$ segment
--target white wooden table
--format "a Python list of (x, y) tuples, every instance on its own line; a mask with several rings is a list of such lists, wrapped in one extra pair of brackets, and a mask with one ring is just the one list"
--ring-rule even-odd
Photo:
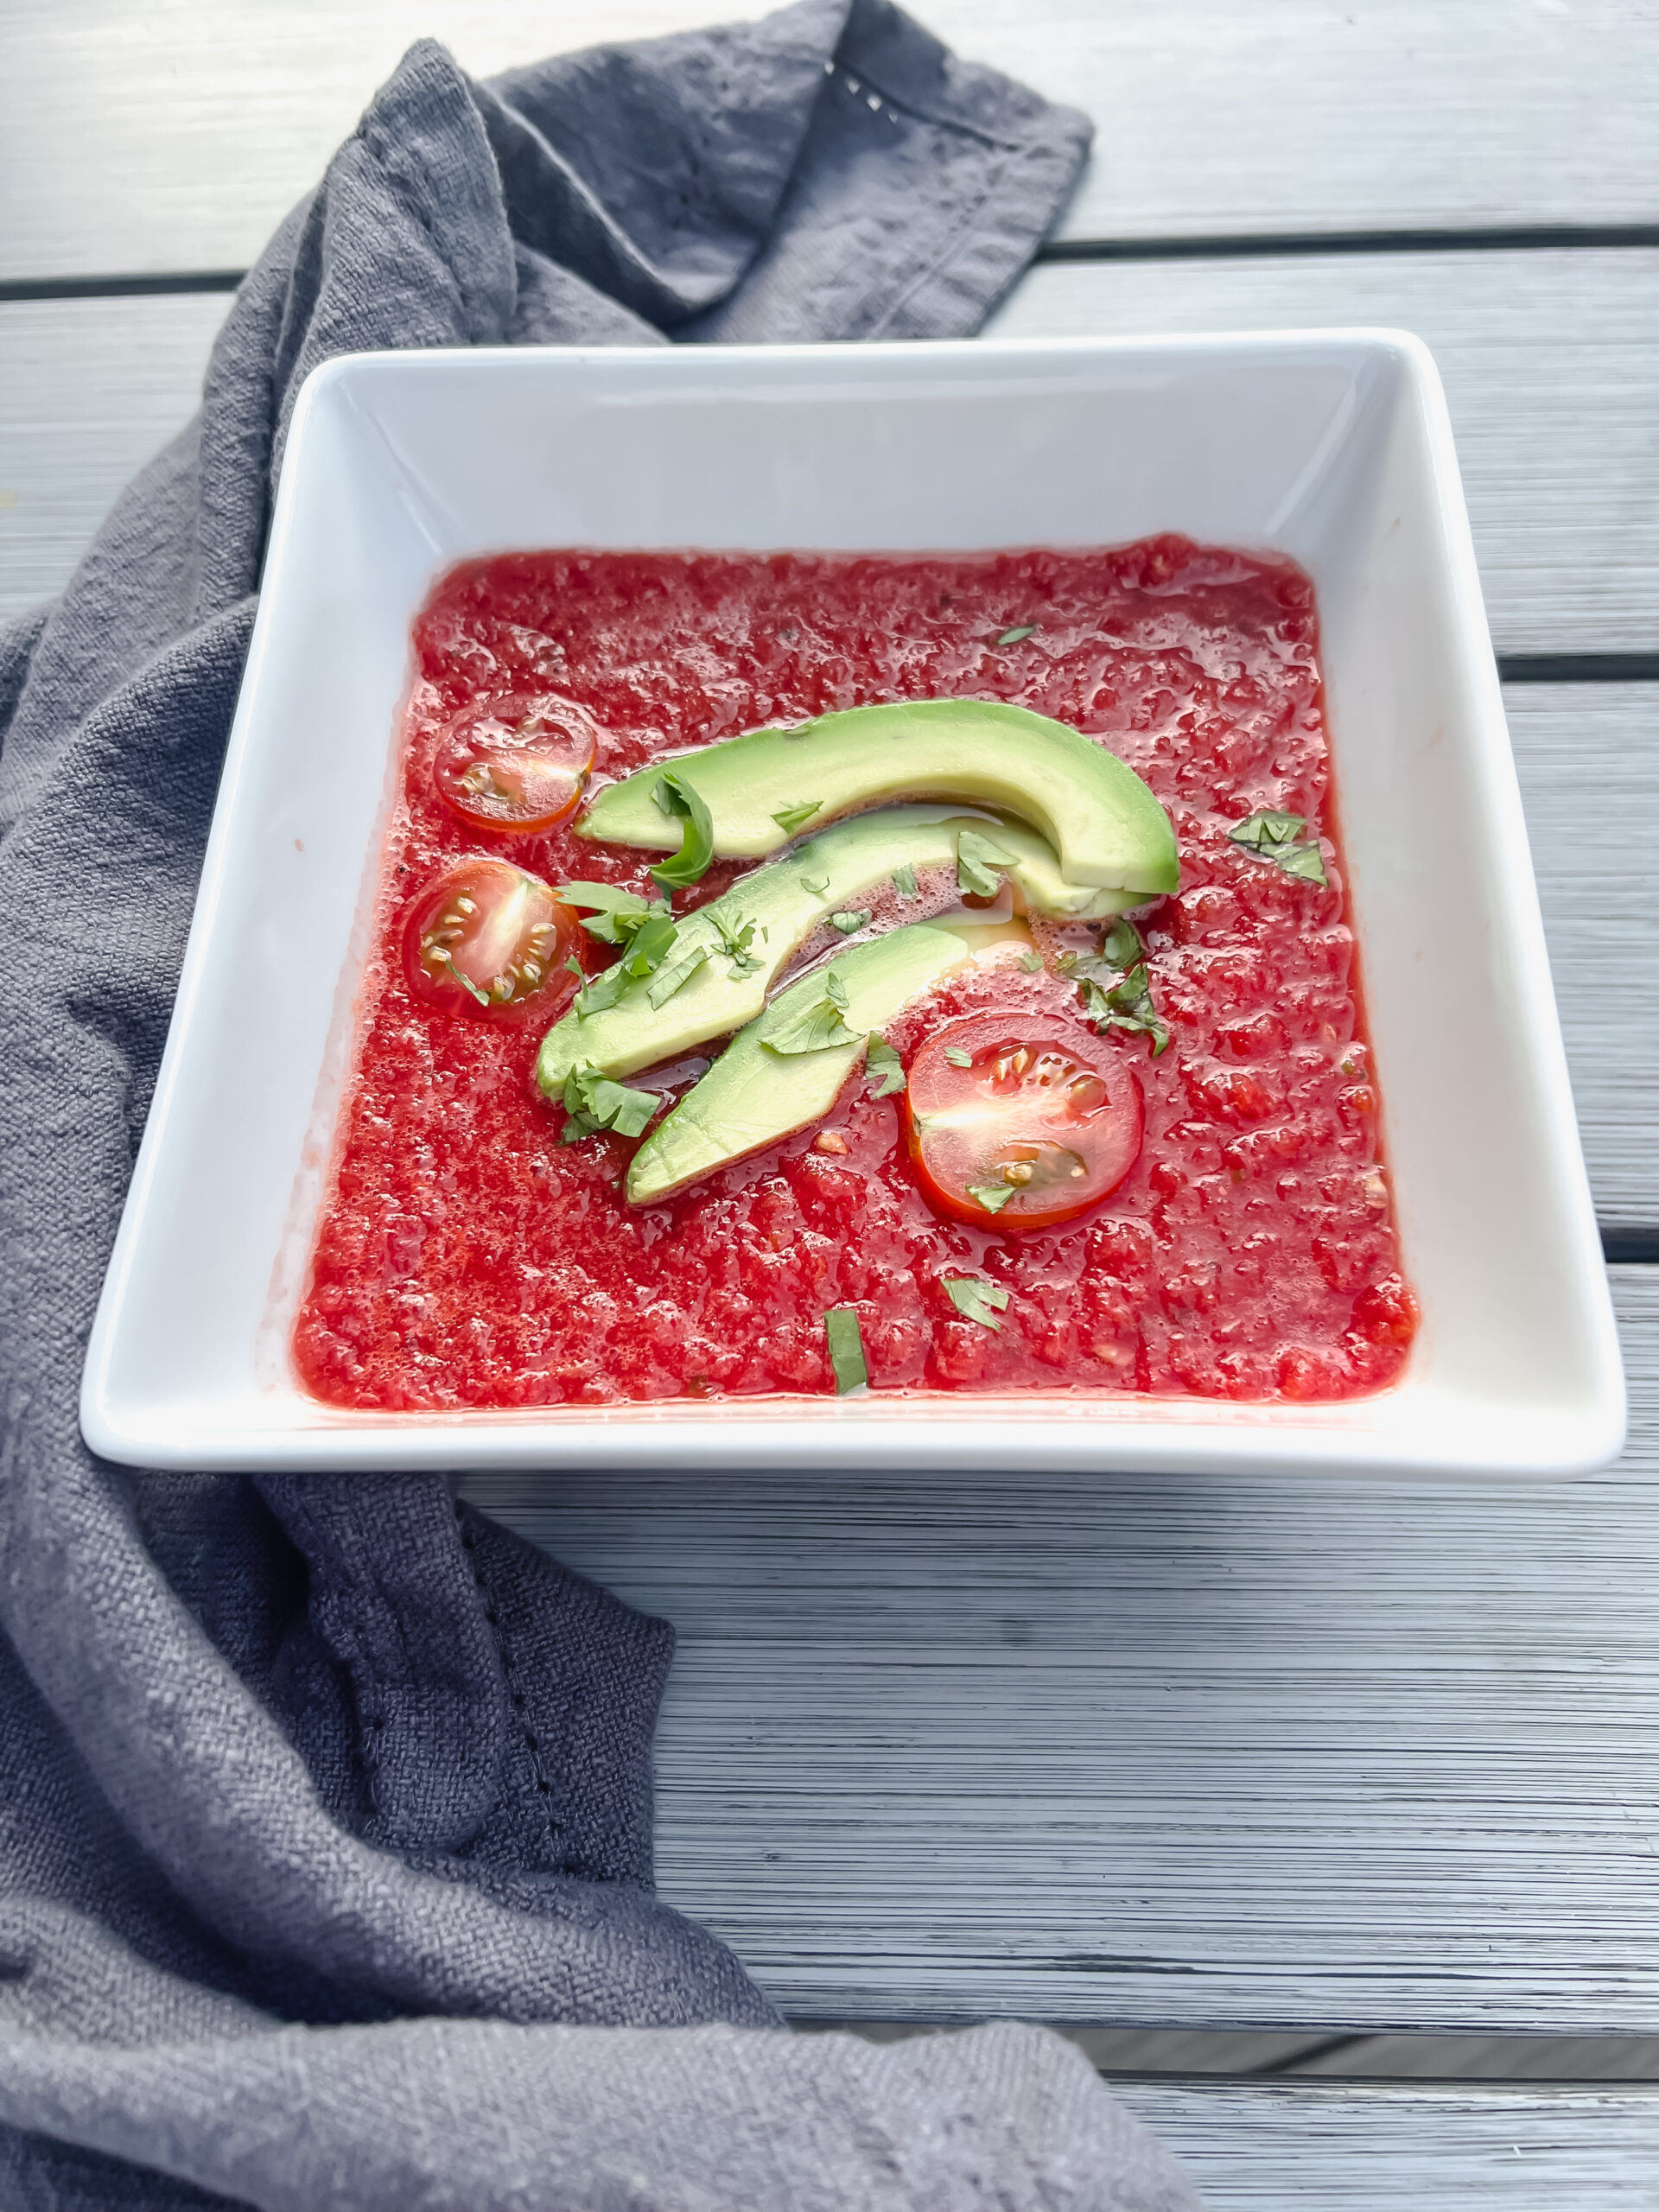
[[(925, 16), (952, 43), (1094, 113), (1100, 151), (1058, 238), (993, 325), (1015, 334), (1390, 322), (1427, 337), (1447, 381), (1527, 802), (1591, 1172), (1606, 1232), (1635, 1402), (1630, 1448), (1599, 1482), (1524, 1488), (1036, 1477), (495, 1477), (470, 1493), (582, 1570), (677, 1622), (682, 1645), (658, 1743), (662, 1891), (730, 1940), (779, 2003), (799, 2018), (937, 2022), (1004, 2013), (1139, 2030), (1272, 2029), (1291, 2057), (1313, 2037), (1418, 2030), (1633, 2037), (1659, 2031), (1659, 971), (1651, 945), (1659, 790), (1659, 10), (1651, 0), (931, 0)], [(186, 417), (229, 288), (414, 35), (433, 31), (480, 73), (559, 48), (703, 21), (711, 0), (438, 0), (417, 11), (380, 0), (0, 0), (0, 614), (55, 588), (123, 480)], [(1659, 2205), (1659, 2088), (1137, 2078), (1123, 2092), (1194, 2162), (1213, 2206), (1605, 2211)], [(1209, 2048), (1167, 2035), (1100, 2039), (1108, 2057)]]

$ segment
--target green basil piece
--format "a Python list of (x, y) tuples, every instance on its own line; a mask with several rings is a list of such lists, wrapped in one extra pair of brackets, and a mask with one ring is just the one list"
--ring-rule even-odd
[(906, 899), (913, 899), (918, 895), (918, 883), (913, 866), (906, 862), (893, 873), (891, 880), (900, 898)]
[(972, 1054), (964, 1049), (956, 1046), (948, 1046), (944, 1049), (944, 1056), (950, 1064), (959, 1068), (967, 1068), (972, 1065)]
[(760, 1040), (769, 1051), (783, 1055), (802, 1054), (858, 1042), (856, 1034), (849, 1028), (843, 1018), (848, 1004), (845, 988), (830, 970), (825, 977), (825, 996), (794, 1014), (774, 1033), (763, 1035)]
[(1013, 866), (1012, 857), (973, 830), (964, 829), (957, 835), (957, 877), (959, 889), (964, 893), (988, 898), (997, 896), (1001, 887), (1001, 879), (993, 872), (995, 868)]
[(701, 880), (714, 859), (714, 836), (709, 808), (693, 785), (673, 769), (665, 769), (658, 775), (653, 790), (657, 805), (664, 814), (684, 822), (680, 850), (668, 861), (652, 866), (649, 871), (653, 880), (664, 889), (689, 887)]
[(879, 1033), (871, 1033), (868, 1039), (866, 1066), (867, 1089), (873, 1096), (880, 1097), (905, 1091), (906, 1079), (903, 1064), (896, 1052)]
[(872, 910), (848, 910), (832, 914), (830, 918), (830, 925), (844, 936), (850, 936), (864, 927), (870, 921)]
[(583, 1063), (572, 1069), (563, 1088), (563, 1101), (567, 1118), (561, 1141), (568, 1144), (608, 1128), (627, 1138), (639, 1136), (663, 1103), (658, 1095), (628, 1088), (604, 1077), (592, 1063)]
[(995, 1214), (1016, 1195), (1014, 1186), (1007, 1183), (968, 1186), (968, 1194), (988, 1212)]
[(1014, 626), (1006, 631), (995, 641), (997, 647), (1004, 647), (1020, 642), (1034, 634), (1039, 626), (1034, 622)]
[(958, 1313), (965, 1318), (993, 1330), (1000, 1330), (1001, 1325), (996, 1315), (1009, 1304), (1009, 1294), (1005, 1288), (975, 1277), (942, 1277), (943, 1287)]
[(844, 1306), (827, 1310), (824, 1319), (826, 1338), (837, 1395), (846, 1395), (868, 1387), (868, 1374), (858, 1313), (854, 1307)]
[(1279, 867), (1283, 872), (1325, 887), (1329, 882), (1317, 837), (1302, 842), (1302, 834), (1310, 828), (1306, 817), (1281, 811), (1261, 809), (1228, 831), (1230, 840)]
[(659, 1008), (681, 988), (695, 972), (705, 963), (709, 956), (706, 948), (700, 947), (671, 968), (660, 969), (653, 977), (647, 988), (648, 1001), (653, 1009)]
[(823, 801), (812, 801), (790, 805), (774, 812), (772, 817), (787, 835), (792, 835), (821, 810)]

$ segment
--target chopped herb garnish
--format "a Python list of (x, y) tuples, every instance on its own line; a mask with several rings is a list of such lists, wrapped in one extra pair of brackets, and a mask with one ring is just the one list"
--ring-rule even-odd
[(1008, 1203), (1015, 1193), (1015, 1186), (1004, 1183), (968, 1186), (968, 1194), (988, 1211), (995, 1214)]
[(453, 957), (447, 950), (441, 953), (442, 963), (447, 967), (451, 976), (481, 1006), (487, 1007), (493, 1003), (489, 994), (481, 988), (456, 965)]
[(578, 961), (573, 957), (565, 963), (568, 969), (577, 976), (581, 986), (573, 1002), (573, 1008), (579, 1020), (603, 1011), (616, 1003), (631, 980), (620, 962), (590, 981), (587, 980)]
[(1101, 1029), (1120, 1028), (1131, 1033), (1147, 1034), (1152, 1041), (1152, 1057), (1158, 1058), (1171, 1042), (1168, 1029), (1158, 1014), (1152, 998), (1148, 972), (1144, 962), (1135, 964), (1117, 983), (1108, 988), (1086, 975), (1079, 980), (1086, 1019)]
[(1146, 945), (1136, 925), (1125, 917), (1116, 917), (1110, 922), (1103, 936), (1099, 955), (1104, 963), (1117, 970), (1126, 970), (1146, 958)]
[(996, 1316), (1009, 1303), (1009, 1294), (1005, 1288), (975, 1277), (942, 1277), (943, 1287), (957, 1310), (965, 1318), (995, 1331), (1002, 1326)]
[(706, 803), (692, 785), (673, 769), (664, 769), (655, 780), (654, 795), (658, 808), (669, 817), (681, 819), (684, 824), (680, 849), (671, 860), (650, 868), (652, 877), (664, 889), (686, 887), (700, 880), (715, 858), (712, 820)]
[(906, 862), (893, 871), (891, 880), (901, 899), (913, 899), (918, 895), (918, 883), (913, 866)]
[(1309, 825), (1306, 817), (1281, 811), (1261, 809), (1228, 831), (1230, 840), (1278, 866), (1283, 872), (1325, 886), (1328, 879), (1317, 839), (1301, 840)]
[(831, 970), (825, 977), (825, 995), (788, 1018), (774, 1032), (762, 1036), (760, 1041), (774, 1052), (787, 1055), (807, 1053), (858, 1042), (857, 1034), (849, 1028), (843, 1018), (848, 1004), (845, 988)]
[(1044, 965), (1041, 957), (1033, 950), (1027, 950), (1021, 952), (1019, 957), (1019, 964), (1027, 973), (1040, 972)]
[(870, 921), (872, 910), (849, 910), (836, 912), (830, 917), (830, 926), (844, 936), (849, 936), (864, 927)]
[(879, 1033), (871, 1033), (868, 1039), (866, 1068), (867, 1089), (873, 1096), (880, 1097), (903, 1091), (906, 1086), (903, 1064), (896, 1052)]
[(960, 1068), (967, 1068), (972, 1065), (972, 1054), (965, 1049), (957, 1046), (946, 1046), (944, 1051), (944, 1056), (950, 1064)]
[(828, 1310), (824, 1317), (826, 1338), (837, 1395), (845, 1395), (868, 1387), (868, 1375), (858, 1314), (853, 1306), (838, 1306)]
[(830, 880), (828, 876), (819, 879), (803, 876), (800, 880), (803, 887), (815, 894), (820, 895), (828, 892)]
[(660, 1007), (682, 988), (695, 972), (705, 963), (709, 957), (707, 948), (697, 947), (671, 968), (659, 969), (648, 986), (647, 996), (652, 1009)]
[(772, 817), (787, 835), (792, 835), (821, 810), (823, 801), (812, 801), (789, 805), (774, 812)]
[(553, 895), (569, 906), (596, 910), (582, 918), (582, 927), (601, 941), (619, 946), (630, 941), (651, 919), (668, 917), (670, 909), (664, 899), (647, 899), (638, 893), (596, 883), (575, 882), (558, 887)]
[(731, 959), (730, 975), (737, 976), (756, 971), (763, 963), (751, 950), (757, 924), (752, 919), (730, 920), (714, 907), (705, 911), (720, 935), (723, 954)]
[(957, 836), (957, 880), (960, 891), (979, 896), (995, 897), (1001, 888), (1000, 880), (993, 871), (997, 867), (1007, 868), (1013, 865), (1012, 857), (972, 830), (963, 829)]
[(1001, 635), (995, 642), (998, 647), (1007, 646), (1021, 641), (1035, 633), (1039, 625), (1033, 622), (1011, 627)]
[(678, 927), (664, 913), (649, 915), (632, 934), (619, 966), (631, 977), (640, 978), (657, 970), (677, 941)]
[(607, 1128), (627, 1138), (640, 1135), (663, 1102), (657, 1094), (630, 1089), (607, 1077), (591, 1063), (582, 1063), (571, 1070), (563, 1086), (563, 1100), (567, 1117), (562, 1141), (569, 1144)]

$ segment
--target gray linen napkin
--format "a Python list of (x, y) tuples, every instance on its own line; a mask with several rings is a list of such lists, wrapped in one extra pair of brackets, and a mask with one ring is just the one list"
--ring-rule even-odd
[(488, 2208), (1109, 2207), (1170, 2212), (1192, 2202), (1176, 2169), (1112, 2102), (1077, 2053), (1042, 2031), (1004, 2027), (879, 2050), (847, 2037), (791, 2038), (731, 1955), (652, 1895), (649, 1742), (672, 1637), (416, 1477), (250, 1480), (132, 1474), (92, 1459), (79, 1441), (74, 1396), (91, 1316), (151, 1091), (251, 622), (273, 479), (296, 388), (315, 363), (348, 349), (464, 343), (956, 335), (972, 330), (1052, 221), (1084, 156), (1087, 124), (943, 50), (883, 0), (804, 0), (758, 24), (575, 55), (474, 85), (433, 44), (416, 46), (242, 288), (212, 359), (200, 416), (128, 489), (61, 600), (0, 638), (0, 2205)]

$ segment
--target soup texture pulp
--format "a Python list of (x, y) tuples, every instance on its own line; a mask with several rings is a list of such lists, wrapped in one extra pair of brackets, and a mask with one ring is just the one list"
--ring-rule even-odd
[[(445, 577), (415, 626), (416, 665), (350, 1082), (292, 1353), (304, 1387), (331, 1405), (378, 1409), (486, 1408), (831, 1391), (825, 1313), (854, 1308), (874, 1392), (1146, 1394), (1256, 1400), (1338, 1400), (1387, 1387), (1408, 1356), (1417, 1310), (1401, 1269), (1332, 804), (1312, 585), (1290, 564), (1163, 537), (1118, 550), (917, 557), (552, 552), (468, 563)], [(483, 854), (558, 886), (580, 878), (656, 895), (648, 853), (576, 837), (580, 810), (550, 828), (519, 827), (527, 804), (484, 794), (503, 820), (462, 818), (451, 790), (454, 728), (472, 728), (493, 696), (565, 702), (594, 749), (585, 797), (656, 759), (755, 728), (887, 701), (955, 697), (1008, 702), (1071, 725), (1133, 766), (1167, 809), (1180, 847), (1180, 890), (1136, 912), (1153, 1002), (1170, 1041), (1113, 1027), (1098, 1051), (1132, 1067), (1145, 1107), (1140, 1154), (1110, 1195), (1075, 1219), (1020, 1233), (950, 1217), (931, 1204), (905, 1135), (904, 1102), (854, 1075), (829, 1118), (655, 1205), (630, 1206), (621, 1184), (639, 1140), (606, 1132), (564, 1143), (564, 1113), (531, 1079), (543, 1021), (475, 1019), (410, 987), (401, 954), (408, 916), (448, 869)], [(944, 1023), (982, 1014), (1084, 1020), (1077, 979), (1059, 963), (1101, 935), (1078, 925), (1033, 931), (1042, 965), (980, 961), (906, 1008), (887, 1038), (906, 1064)], [(1304, 818), (1325, 882), (1230, 834), (1263, 812)], [(694, 1061), (627, 1078), (668, 1098), (684, 1093), (720, 1046)], [(750, 864), (720, 861), (674, 904), (683, 913), (726, 889)], [(970, 1276), (1007, 1297), (965, 1310), (946, 1286)], [(613, 954), (582, 940), (590, 971)]]

